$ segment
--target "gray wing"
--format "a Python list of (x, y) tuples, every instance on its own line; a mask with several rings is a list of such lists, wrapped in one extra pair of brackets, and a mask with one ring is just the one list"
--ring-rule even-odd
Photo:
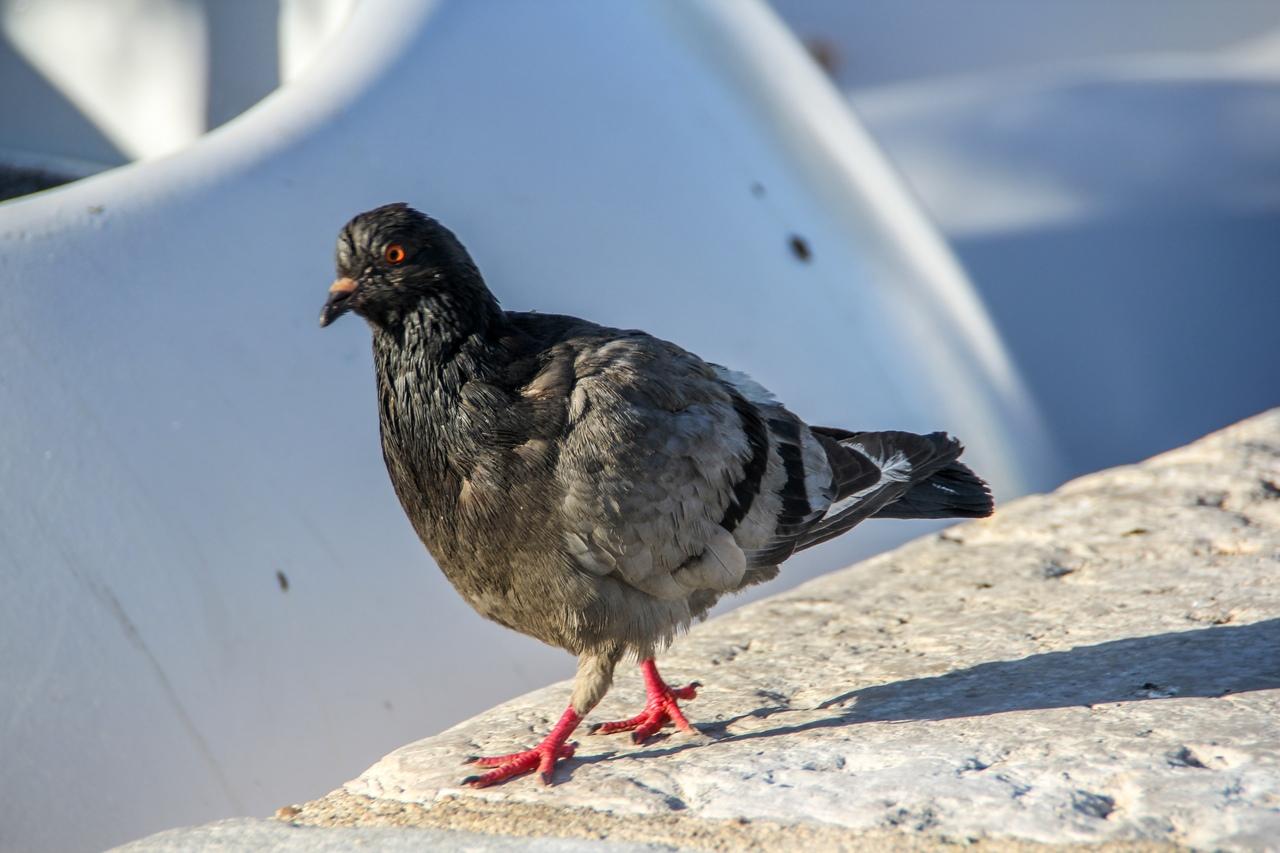
[(640, 333), (628, 333), (576, 349), (568, 425), (556, 472), (562, 491), (566, 549), (580, 568), (598, 576), (613, 576), (657, 599), (691, 599), (695, 611), (703, 610), (720, 595), (771, 575), (765, 561), (799, 541), (799, 537), (821, 519), (835, 495), (831, 468), (823, 445), (802, 422), (751, 381), (704, 361), (676, 346)]
[(556, 474), (562, 490), (565, 548), (581, 568), (595, 575), (612, 576), (658, 599), (684, 598), (703, 589), (728, 590), (736, 587), (746, 570), (744, 553), (720, 522), (734, 499), (734, 485), (743, 479), (752, 452), (735, 411), (732, 396), (704, 362), (675, 346), (636, 332), (583, 346), (574, 356), (567, 433), (561, 446)]

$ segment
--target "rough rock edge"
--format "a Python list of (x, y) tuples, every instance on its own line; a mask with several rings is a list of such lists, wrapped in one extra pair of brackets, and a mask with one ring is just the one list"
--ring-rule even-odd
[(1048, 850), (1087, 850), (1111, 853), (1149, 853), (1192, 849), (1171, 843), (1153, 842), (1110, 842), (1099, 844), (1049, 844), (1006, 838), (952, 838), (892, 831), (860, 832), (833, 826), (748, 820), (708, 820), (677, 815), (653, 816), (620, 815), (580, 808), (550, 809), (541, 805), (444, 797), (428, 806), (353, 794), (339, 789), (321, 798), (301, 805), (287, 806), (277, 812), (276, 818), (295, 826), (436, 828), (517, 837), (562, 837), (669, 845), (678, 849), (722, 851), (801, 849), (848, 851), (871, 849), (907, 853), (962, 847), (992, 853), (1018, 853)]

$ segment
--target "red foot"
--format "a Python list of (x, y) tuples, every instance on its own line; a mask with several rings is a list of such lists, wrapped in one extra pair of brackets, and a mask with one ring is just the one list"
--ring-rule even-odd
[(544, 785), (551, 785), (555, 765), (558, 760), (571, 757), (575, 751), (575, 745), (565, 742), (582, 718), (570, 706), (557, 724), (541, 743), (529, 750), (499, 756), (485, 757), (473, 756), (464, 762), (495, 769), (481, 775), (467, 777), (462, 783), (475, 788), (483, 788), (523, 774), (537, 768)]
[(660, 676), (653, 658), (640, 663), (648, 697), (644, 710), (634, 717), (624, 720), (596, 724), (590, 729), (589, 734), (610, 734), (625, 731), (633, 731), (632, 740), (636, 743), (642, 743), (670, 723), (687, 733), (697, 733), (681, 711), (676, 700), (693, 700), (696, 696), (696, 689), (701, 685), (695, 682), (683, 687), (673, 688), (667, 685)]

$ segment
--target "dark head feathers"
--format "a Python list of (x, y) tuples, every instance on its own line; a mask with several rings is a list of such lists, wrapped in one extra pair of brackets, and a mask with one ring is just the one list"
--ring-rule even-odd
[(336, 254), (337, 279), (321, 317), (321, 325), (327, 325), (348, 311), (354, 311), (376, 327), (394, 331), (414, 311), (434, 309), (440, 319), (449, 314), (449, 322), (464, 323), (491, 318), (498, 309), (467, 250), (452, 232), (436, 220), (402, 202), (385, 205), (357, 215), (344, 226), (338, 238)]

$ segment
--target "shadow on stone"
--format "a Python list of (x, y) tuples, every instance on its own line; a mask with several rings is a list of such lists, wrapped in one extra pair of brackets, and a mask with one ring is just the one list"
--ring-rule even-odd
[[(818, 709), (841, 709), (831, 717), (735, 735), (726, 731), (735, 723), (750, 716), (763, 717), (801, 709), (772, 706), (717, 723), (707, 723), (698, 727), (721, 742), (741, 741), (872, 722), (952, 719), (1018, 711), (1087, 706), (1119, 702), (1198, 697), (1214, 697), (1280, 687), (1280, 618), (1242, 626), (1223, 626), (1112, 641), (1012, 660), (985, 663), (938, 676), (905, 680), (848, 691), (819, 704)], [(667, 755), (710, 744), (686, 743), (624, 754), (630, 758)], [(585, 764), (623, 756), (615, 752), (581, 760)]]
[(821, 708), (838, 707), (854, 701), (846, 721), (939, 720), (1025, 710), (1057, 708), (1176, 697), (1208, 697), (1280, 687), (1280, 618), (1243, 626), (1223, 626), (1112, 641), (1008, 661), (991, 662), (934, 677), (915, 679), (850, 691), (822, 703)]

